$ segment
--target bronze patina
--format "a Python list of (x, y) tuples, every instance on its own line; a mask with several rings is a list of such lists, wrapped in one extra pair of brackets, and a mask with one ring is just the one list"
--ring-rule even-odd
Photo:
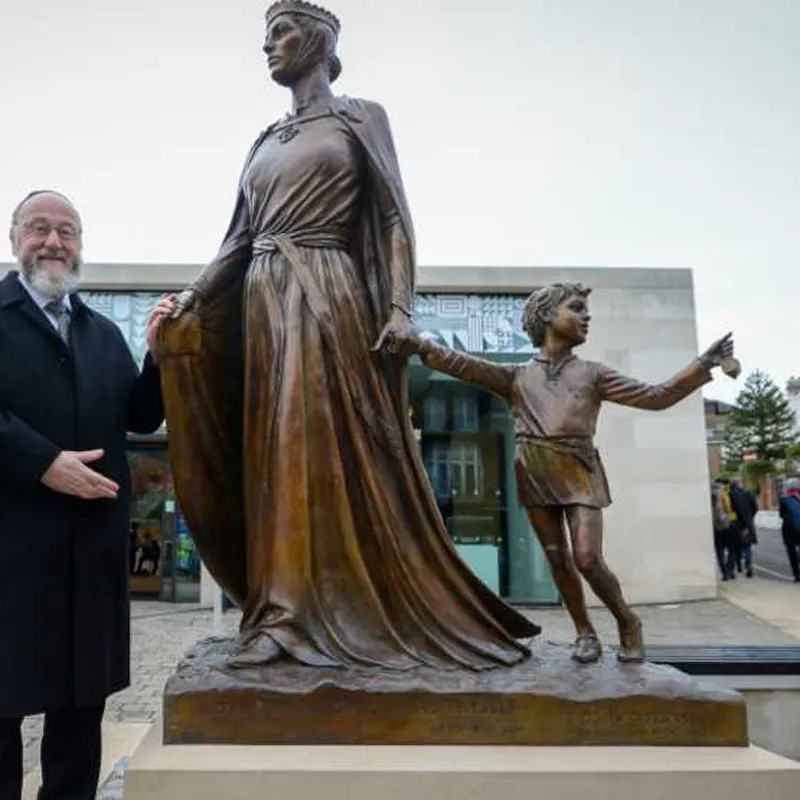
[(477, 673), (472, 670), (445, 670), (423, 667), (408, 671), (314, 669), (283, 659), (262, 668), (229, 670), (225, 665), (233, 641), (205, 641), (191, 649), (169, 680), (164, 703), (163, 730), (165, 744), (399, 744), (745, 746), (748, 742), (746, 709), (741, 695), (733, 691), (705, 686), (671, 667), (652, 664), (622, 664), (610, 657), (589, 665), (575, 663), (568, 648), (550, 644), (540, 636), (531, 643), (532, 656), (516, 665)]
[(404, 388), (404, 358), (392, 351), (394, 337), (410, 333), (415, 271), (413, 230), (386, 112), (375, 102), (334, 96), (330, 85), (341, 69), (335, 50), (340, 23), (329, 11), (301, 2), (279, 2), (267, 10), (265, 50), (272, 78), (292, 91), (292, 112), (260, 134), (246, 159), (233, 217), (218, 256), (180, 298), (182, 313), (164, 331), (162, 356), (166, 409), (177, 493), (204, 561), (228, 594), (243, 607), (240, 639), (229, 657), (230, 666), (247, 667), (286, 658), (311, 666), (360, 667), (406, 670), (419, 666), (480, 671), (519, 662), (529, 655), (523, 639), (537, 635), (539, 628), (490, 592), (459, 559), (441, 520), (409, 419)]
[[(442, 522), (409, 419), (404, 370), (409, 349), (418, 348), (431, 365), (478, 377), (507, 395), (508, 375), (495, 387), (493, 373), (415, 339), (411, 318), (415, 276), (414, 233), (386, 113), (376, 102), (335, 96), (330, 87), (342, 68), (336, 53), (340, 22), (325, 9), (297, 0), (282, 0), (267, 9), (265, 51), (272, 78), (292, 92), (292, 111), (258, 136), (246, 159), (231, 222), (218, 255), (179, 298), (177, 314), (162, 330), (160, 361), (176, 491), (206, 566), (243, 613), (238, 637), (201, 643), (187, 654), (166, 686), (163, 706), (166, 743), (556, 743), (747, 744), (743, 701), (735, 693), (706, 691), (672, 669), (648, 665), (576, 664), (567, 649), (535, 639), (539, 626), (501, 601), (461, 561)], [(556, 449), (527, 457), (530, 495), (574, 483), (595, 505), (571, 507), (576, 552), (587, 576), (612, 605), (620, 589), (599, 558), (599, 509), (605, 501), (602, 471), (586, 468), (562, 475), (567, 458), (599, 464), (586, 445), (569, 445), (565, 429)], [(565, 561), (557, 582), (574, 617), (586, 612), (560, 527), (562, 510), (532, 508), (532, 518), (554, 564)], [(562, 350), (532, 368), (553, 385), (592, 370)], [(587, 437), (596, 415), (593, 399), (572, 409), (552, 402), (548, 414)], [(628, 656), (640, 656), (635, 618), (619, 597)], [(608, 399), (638, 398), (634, 388), (603, 372)], [(695, 387), (708, 375), (705, 361), (679, 380), (670, 398)]]
[[(649, 384), (623, 375), (605, 365), (579, 358), (572, 350), (586, 341), (590, 319), (588, 299), (591, 290), (578, 283), (564, 283), (542, 288), (530, 294), (523, 313), (523, 326), (539, 352), (529, 363), (518, 365), (497, 364), (415, 337), (403, 341), (404, 350), (417, 352), (428, 366), (492, 391), (508, 403), (515, 417), (517, 492), (548, 559), (555, 583), (577, 631), (572, 657), (585, 664), (599, 660), (603, 650), (588, 615), (580, 574), (618, 621), (620, 641), (618, 656), (622, 662), (643, 662), (644, 650), (641, 621), (624, 600), (619, 582), (606, 563), (602, 553), (603, 529), (602, 511), (611, 501), (605, 471), (593, 440), (601, 404), (606, 401), (648, 410), (668, 409), (711, 379), (711, 368), (730, 364), (733, 357), (733, 340), (729, 334), (716, 342), (701, 356), (664, 383)], [(568, 543), (565, 528), (570, 532), (571, 550)]]

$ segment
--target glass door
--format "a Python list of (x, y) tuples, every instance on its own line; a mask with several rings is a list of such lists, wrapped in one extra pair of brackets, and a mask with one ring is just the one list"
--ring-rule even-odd
[(131, 502), (129, 528), (129, 584), (132, 595), (145, 598), (160, 599), (163, 576), (163, 554), (166, 537), (165, 524), (165, 506), (168, 478), (168, 467), (163, 450), (138, 448), (128, 452), (131, 475)]
[(186, 520), (176, 502), (172, 477), (164, 440), (153, 442), (134, 442), (128, 454), (132, 480), (132, 497), (129, 535), (130, 539), (129, 560), (130, 587), (133, 597), (156, 599), (166, 602), (200, 602), (200, 560)]
[(426, 468), (446, 527), (462, 558), (487, 586), (510, 602), (548, 604), (559, 602), (546, 559), (532, 531), (524, 509), (518, 506), (514, 468), (515, 454), (513, 418), (506, 404), (489, 392), (430, 370), (414, 358), (410, 367), (409, 396), (413, 422)]

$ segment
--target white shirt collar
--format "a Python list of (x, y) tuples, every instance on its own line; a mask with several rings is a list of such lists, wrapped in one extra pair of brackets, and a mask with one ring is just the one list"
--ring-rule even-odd
[[(34, 289), (24, 275), (20, 270), (18, 277), (20, 283), (37, 305), (43, 312), (48, 313), (45, 308), (50, 301), (51, 303), (51, 298), (44, 297)], [(66, 309), (70, 315), (72, 311), (71, 300), (69, 294), (63, 298), (63, 302)]]

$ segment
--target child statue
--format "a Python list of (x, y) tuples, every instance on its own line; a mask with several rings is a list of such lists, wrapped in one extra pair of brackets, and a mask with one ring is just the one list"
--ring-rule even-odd
[[(619, 582), (602, 557), (603, 509), (611, 503), (605, 472), (593, 440), (602, 401), (658, 411), (672, 406), (711, 379), (711, 368), (720, 365), (727, 371), (733, 370), (733, 341), (730, 334), (717, 341), (701, 356), (664, 383), (651, 385), (629, 378), (604, 365), (577, 357), (572, 350), (586, 341), (590, 317), (587, 300), (591, 290), (578, 283), (559, 283), (533, 292), (523, 310), (523, 326), (539, 353), (527, 363), (512, 365), (494, 363), (459, 352), (415, 336), (394, 343), (399, 350), (418, 353), (427, 366), (495, 392), (510, 405), (515, 419), (516, 467), (519, 498), (546, 553), (556, 585), (577, 630), (572, 657), (583, 664), (597, 661), (603, 654), (599, 638), (589, 618), (579, 573), (616, 618), (620, 636), (619, 660), (627, 663), (645, 660), (641, 621), (624, 600)], [(565, 522), (571, 536), (571, 554), (565, 534)]]

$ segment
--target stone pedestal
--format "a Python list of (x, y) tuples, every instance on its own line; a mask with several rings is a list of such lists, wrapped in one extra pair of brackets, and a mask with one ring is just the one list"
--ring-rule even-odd
[(748, 746), (746, 707), (738, 692), (702, 687), (692, 678), (672, 668), (648, 664), (620, 664), (611, 653), (595, 665), (579, 665), (570, 659), (569, 649), (542, 641), (534, 643), (532, 658), (514, 668), (493, 670), (482, 673), (422, 669), (401, 673), (310, 668), (287, 660), (257, 669), (229, 670), (225, 663), (232, 639), (207, 640), (193, 647), (166, 684), (164, 700), (164, 743), (169, 744), (228, 744), (245, 745), (288, 744), (453, 745), (605, 745)]
[(272, 797), (296, 800), (439, 800), (443, 798), (521, 800), (544, 797), (550, 800), (673, 800), (677, 797), (689, 800), (750, 800), (763, 797), (772, 800), (796, 800), (800, 781), (800, 764), (755, 748), (510, 747), (468, 746), (455, 747), (383, 746), (270, 746), (162, 745), (157, 726), (131, 761), (125, 776), (124, 800), (249, 800)]

